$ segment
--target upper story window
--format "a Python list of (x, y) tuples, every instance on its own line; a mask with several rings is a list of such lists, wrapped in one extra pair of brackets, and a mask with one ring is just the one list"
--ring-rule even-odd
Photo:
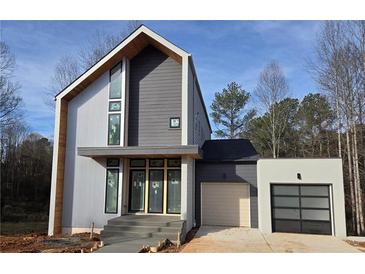
[(119, 114), (109, 114), (109, 118), (108, 135), (108, 145), (119, 145), (120, 143), (120, 123), (121, 115)]
[(110, 70), (110, 83), (109, 98), (112, 99), (120, 99), (121, 97), (121, 89), (122, 85), (121, 76), (121, 63), (118, 63), (117, 65)]

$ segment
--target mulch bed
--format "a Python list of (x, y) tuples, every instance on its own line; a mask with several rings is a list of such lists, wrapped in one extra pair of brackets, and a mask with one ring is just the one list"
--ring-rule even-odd
[(45, 234), (29, 233), (31, 234), (21, 234), (10, 236), (0, 236), (0, 252), (17, 253), (38, 253), (43, 252), (48, 253), (52, 252), (57, 253), (86, 253), (91, 252), (91, 249), (96, 247), (99, 240), (99, 235), (95, 233), (93, 239), (90, 239), (90, 233), (85, 233), (75, 234), (71, 236), (63, 237), (50, 237)]

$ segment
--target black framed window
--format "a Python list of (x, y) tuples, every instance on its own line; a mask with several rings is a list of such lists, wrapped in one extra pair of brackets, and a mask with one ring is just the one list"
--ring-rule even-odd
[(180, 117), (171, 117), (169, 121), (169, 127), (172, 128), (180, 128)]
[(146, 160), (144, 159), (130, 159), (130, 167), (145, 167), (146, 165)]
[(119, 169), (112, 169), (108, 168), (107, 171), (106, 178), (106, 182), (105, 203), (105, 213), (114, 214), (118, 213), (118, 195), (119, 175)]
[(112, 159), (107, 159), (107, 167), (119, 167), (119, 159), (114, 158)]
[(109, 114), (108, 136), (108, 145), (119, 145), (120, 143), (120, 131), (121, 115), (119, 114)]
[(121, 101), (110, 101), (109, 104), (109, 111), (112, 112), (117, 111), (121, 111)]
[(149, 162), (149, 166), (152, 167), (164, 167), (164, 159), (150, 159)]
[(179, 169), (169, 169), (167, 172), (167, 213), (174, 214), (180, 214), (181, 212), (181, 170)]
[(118, 63), (117, 65), (110, 70), (110, 83), (109, 98), (112, 99), (120, 99), (121, 97), (121, 89), (122, 85), (121, 74), (121, 63)]
[(179, 158), (177, 159), (167, 159), (167, 166), (170, 167), (181, 167), (181, 159)]

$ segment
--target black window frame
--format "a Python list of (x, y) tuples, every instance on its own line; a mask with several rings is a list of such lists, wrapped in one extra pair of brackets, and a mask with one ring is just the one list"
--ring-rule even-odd
[[(282, 232), (276, 230), (275, 225), (276, 221), (297, 221), (299, 224), (299, 231), (293, 233), (309, 234), (332, 235), (333, 233), (332, 213), (331, 198), (331, 184), (314, 184), (292, 183), (294, 184), (272, 182), (270, 185), (270, 196), (271, 218), (271, 227), (273, 232)], [(327, 210), (329, 215), (329, 220), (302, 219), (302, 210), (307, 210)], [(302, 207), (302, 198), (328, 198), (328, 208), (308, 207)], [(301, 190), (301, 186), (326, 186), (328, 190), (327, 196), (321, 195), (302, 195)], [(299, 219), (281, 218), (276, 218), (274, 214), (274, 210), (279, 208), (288, 209), (299, 209)], [(303, 230), (303, 224), (308, 223), (320, 223), (329, 225), (329, 233), (324, 233), (308, 232)], [(297, 197), (299, 200), (299, 207), (281, 206), (275, 206), (274, 197)], [(299, 191), (298, 195), (282, 195), (274, 194), (274, 186), (299, 186)]]
[(118, 77), (121, 77), (122, 71), (122, 62), (119, 62), (109, 70), (109, 92), (108, 97), (110, 100), (114, 100), (121, 99), (122, 97), (122, 79), (120, 79), (121, 81), (120, 92), (120, 96), (118, 97), (112, 97), (111, 95), (111, 91), (112, 75), (112, 71), (116, 68), (118, 67), (119, 71), (119, 73)]
[[(133, 159), (129, 159), (129, 166), (130, 168), (134, 168), (138, 169), (145, 168), (147, 164), (147, 159), (143, 158), (133, 158), (135, 159), (131, 158)], [(135, 160), (144, 160), (144, 165), (142, 166), (134, 166), (132, 165), (132, 161), (133, 161)]]
[[(107, 135), (108, 145), (112, 146), (116, 145), (114, 146), (120, 145), (121, 139), (121, 114), (119, 113), (112, 113), (108, 114), (108, 130)], [(109, 136), (110, 132), (111, 128), (110, 129), (111, 125), (111, 122), (110, 117), (112, 116), (119, 116), (119, 124), (118, 139), (118, 143), (114, 144), (111, 144), (110, 141), (110, 134)]]
[[(169, 120), (169, 128), (172, 129), (180, 129), (181, 127), (181, 121), (180, 117), (170, 117)], [(171, 124), (173, 119), (178, 119), (179, 123), (179, 126), (172, 126), (172, 124)]]
[[(165, 159), (163, 158), (151, 158), (153, 159), (149, 159), (149, 168), (157, 169), (162, 168), (163, 170), (165, 163)], [(161, 161), (162, 159), (162, 166), (155, 166), (151, 165), (151, 162), (155, 160), (159, 160)]]
[(181, 190), (180, 193), (180, 212), (169, 212), (168, 208), (169, 202), (169, 187), (168, 172), (171, 171), (179, 171), (180, 173), (180, 189), (182, 184), (181, 179), (181, 169), (177, 168), (169, 168), (166, 173), (166, 186), (167, 190), (166, 209), (166, 213), (169, 214), (174, 214), (178, 215), (181, 214)]
[[(108, 111), (111, 112), (120, 112), (122, 107), (122, 103), (119, 99), (119, 101), (117, 100), (115, 101), (109, 101)], [(116, 110), (112, 110), (111, 107), (112, 104), (116, 104), (114, 103), (119, 103), (120, 108)]]
[[(118, 210), (119, 202), (118, 204), (119, 186), (119, 177), (120, 169), (118, 168), (107, 168), (106, 171), (106, 175), (105, 192), (105, 196), (104, 213), (107, 214), (118, 214)], [(109, 170), (113, 170), (117, 171), (117, 189), (116, 194), (117, 192), (116, 207), (116, 211), (114, 212), (108, 212), (107, 209), (107, 205), (108, 181), (108, 171), (111, 171)]]
[[(148, 171), (148, 190), (149, 188), (148, 195), (148, 199), (147, 212), (150, 213), (163, 214), (164, 210), (164, 199), (165, 175), (164, 168), (162, 167), (163, 168), (159, 167), (161, 168), (156, 168)], [(151, 178), (151, 172), (153, 172), (154, 171), (162, 171), (162, 191), (161, 208), (162, 209), (160, 212), (154, 211), (150, 211), (150, 199), (149, 194), (150, 196)], [(167, 183), (167, 178), (166, 181)]]
[[(146, 169), (140, 168), (136, 168), (134, 169), (130, 169), (129, 172), (129, 177), (128, 202), (128, 212), (131, 213), (144, 213), (145, 211), (145, 202), (146, 196), (145, 198), (146, 192), (146, 184), (147, 186), (146, 180), (146, 176), (147, 174)], [(143, 206), (143, 210), (132, 210), (131, 206), (132, 204), (132, 172), (136, 172), (134, 171), (140, 171), (144, 173), (144, 193)]]
[[(119, 168), (120, 166), (120, 159), (118, 158), (107, 158), (106, 167), (109, 168), (109, 167), (112, 168)], [(116, 163), (115, 165), (110, 163), (112, 161), (117, 161), (117, 165)]]
[[(181, 158), (167, 158), (167, 168), (173, 168), (171, 169), (181, 168)], [(180, 161), (180, 165), (179, 166), (169, 165), (169, 160), (178, 160)]]

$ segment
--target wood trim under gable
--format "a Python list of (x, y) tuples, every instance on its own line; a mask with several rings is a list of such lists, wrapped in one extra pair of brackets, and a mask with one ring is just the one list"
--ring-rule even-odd
[(58, 145), (57, 173), (56, 178), (56, 191), (55, 196), (54, 219), (54, 234), (62, 234), (62, 217), (63, 197), (64, 181), (65, 159), (66, 144), (67, 130), (67, 123), (68, 103), (65, 99), (61, 99), (60, 106), (59, 128)]

